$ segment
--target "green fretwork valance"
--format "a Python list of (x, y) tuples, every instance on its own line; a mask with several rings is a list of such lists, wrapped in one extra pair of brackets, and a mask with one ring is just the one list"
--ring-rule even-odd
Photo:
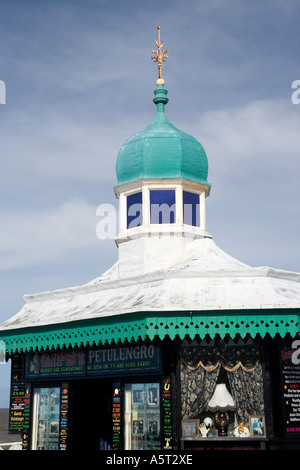
[(6, 331), (0, 331), (0, 347), (4, 345), (7, 353), (23, 352), (50, 349), (75, 347), (133, 341), (158, 338), (162, 339), (168, 335), (172, 340), (177, 336), (182, 339), (188, 336), (192, 339), (199, 336), (202, 340), (207, 335), (213, 339), (217, 334), (221, 339), (228, 335), (233, 338), (239, 335), (243, 338), (248, 334), (253, 338), (258, 335), (263, 338), (267, 333), (273, 338), (277, 333), (282, 337), (289, 333), (293, 338), (300, 333), (300, 311), (267, 310), (262, 311), (235, 311), (221, 312), (217, 316), (216, 312), (175, 312), (128, 314), (91, 320), (17, 329)]

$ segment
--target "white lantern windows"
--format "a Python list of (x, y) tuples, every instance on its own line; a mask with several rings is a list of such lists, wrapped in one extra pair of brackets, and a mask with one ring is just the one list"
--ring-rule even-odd
[(184, 190), (182, 186), (170, 187), (171, 185), (165, 189), (158, 187), (153, 187), (149, 186), (142, 187), (140, 191), (122, 194), (125, 204), (122, 206), (124, 211), (121, 217), (124, 222), (123, 226), (126, 230), (143, 226), (157, 226), (162, 225), (189, 226), (206, 230), (205, 227), (205, 192), (193, 192)]

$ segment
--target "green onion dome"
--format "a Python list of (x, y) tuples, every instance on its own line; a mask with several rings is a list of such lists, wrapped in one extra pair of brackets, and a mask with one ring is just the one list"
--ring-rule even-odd
[(142, 179), (185, 179), (209, 185), (207, 181), (208, 169), (208, 163), (205, 151), (201, 144), (192, 136), (177, 129), (167, 118), (165, 114), (165, 105), (168, 103), (167, 92), (163, 85), (158, 85), (157, 89), (154, 91), (155, 95), (154, 102), (157, 107), (157, 112), (153, 121), (142, 131), (129, 138), (123, 145), (120, 150), (117, 158), (116, 169), (118, 185), (121, 185)]

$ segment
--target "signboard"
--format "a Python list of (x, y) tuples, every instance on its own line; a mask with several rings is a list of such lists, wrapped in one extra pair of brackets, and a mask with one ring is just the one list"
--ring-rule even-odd
[(29, 439), (30, 419), (31, 397), (31, 385), (29, 384), (25, 384), (24, 408), (24, 416), (23, 429), (22, 440), (23, 438), (22, 446), (22, 450), (28, 450), (29, 448)]
[(24, 382), (16, 383), (12, 382), (11, 387), (10, 410), (9, 433), (18, 433), (23, 430), (24, 414), (24, 406), (25, 386)]
[(161, 371), (161, 359), (160, 348), (158, 345), (151, 343), (147, 344), (144, 343), (123, 347), (91, 349), (87, 351), (87, 375), (102, 375), (111, 376), (124, 374), (157, 373)]
[(172, 411), (171, 388), (171, 381), (170, 377), (163, 378), (162, 401), (162, 420), (163, 442), (163, 448), (167, 450), (172, 448), (172, 437), (173, 433), (172, 426)]
[(81, 350), (38, 353), (26, 354), (25, 369), (25, 375), (26, 379), (33, 379), (53, 377), (60, 378), (81, 376), (104, 376), (111, 377), (117, 375), (131, 374), (131, 375), (143, 373), (148, 374), (161, 372), (161, 351), (160, 346), (152, 343), (145, 343), (141, 344), (136, 344), (124, 347), (118, 346), (114, 348), (93, 348), (86, 350)]
[(67, 448), (67, 441), (68, 421), (68, 413), (69, 391), (69, 384), (67, 383), (63, 383), (61, 389), (60, 413), (60, 450), (66, 450)]
[(17, 354), (12, 357), (11, 389), (10, 390), (10, 406), (9, 429), (9, 433), (18, 433), (23, 430), (24, 416), (24, 411), (25, 405), (24, 401), (25, 397), (24, 369), (23, 356), (17, 355)]
[(82, 350), (72, 351), (51, 352), (28, 354), (26, 356), (26, 363), (25, 374), (26, 378), (62, 377), (84, 376), (86, 372), (86, 353)]
[(281, 381), (282, 385), (282, 391), (285, 421), (284, 428), (287, 435), (300, 435), (300, 340), (291, 340), (290, 343), (285, 344), (280, 350)]
[(112, 450), (120, 450), (121, 442), (121, 384), (115, 382), (113, 385), (112, 411)]

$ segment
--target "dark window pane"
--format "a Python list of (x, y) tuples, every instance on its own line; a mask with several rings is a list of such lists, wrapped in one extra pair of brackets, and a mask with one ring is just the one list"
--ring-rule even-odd
[(150, 190), (150, 224), (164, 224), (175, 223), (176, 212), (175, 199), (175, 190)]
[(184, 224), (195, 226), (200, 226), (200, 214), (199, 199), (199, 195), (194, 193), (183, 191), (183, 218)]
[(140, 192), (127, 196), (127, 227), (128, 229), (142, 225), (142, 192)]

